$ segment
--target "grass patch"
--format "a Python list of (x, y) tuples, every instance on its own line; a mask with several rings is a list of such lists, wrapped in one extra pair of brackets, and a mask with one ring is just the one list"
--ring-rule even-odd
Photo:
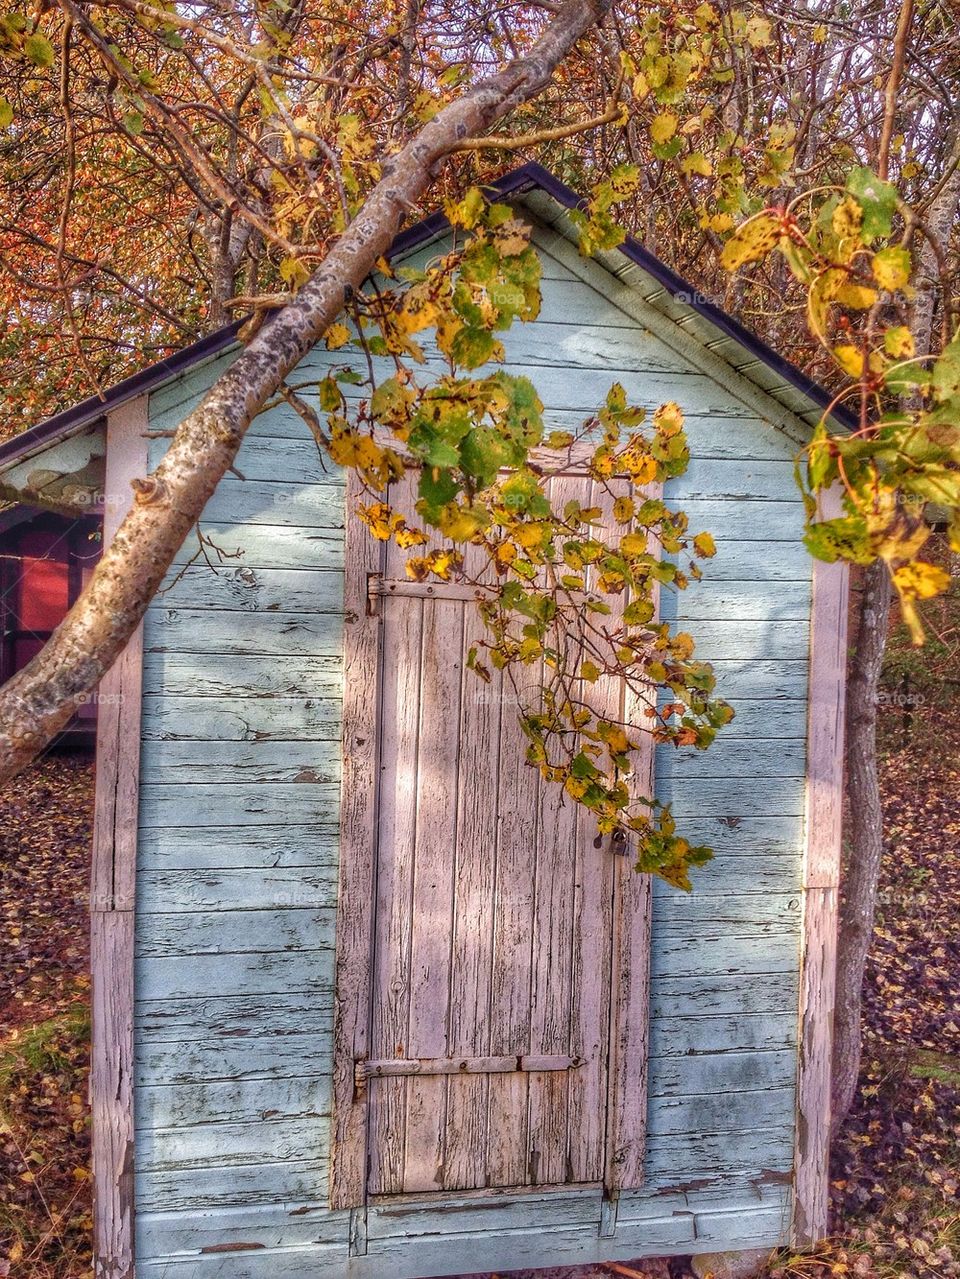
[(62, 1010), (36, 1023), (18, 1026), (0, 1045), (0, 1256), (5, 1256), (10, 1275), (34, 1279), (76, 1279), (89, 1273), (90, 1244), (88, 1111), (85, 1094), (91, 1020), (86, 1003), (69, 1002)]
[(960, 1088), (960, 1056), (927, 1050), (921, 1050), (914, 1056), (909, 1067), (909, 1073), (914, 1077), (940, 1081)]

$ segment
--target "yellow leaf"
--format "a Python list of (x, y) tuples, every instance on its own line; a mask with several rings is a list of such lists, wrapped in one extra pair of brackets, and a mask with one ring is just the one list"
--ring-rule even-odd
[(837, 289), (836, 300), (845, 306), (855, 309), (867, 309), (877, 301), (878, 293), (871, 287), (859, 285), (848, 280)]
[(647, 534), (636, 532), (624, 535), (620, 542), (620, 551), (626, 558), (631, 559), (644, 554), (647, 549)]
[(710, 162), (704, 154), (698, 151), (687, 156), (683, 159), (681, 167), (687, 175), (696, 175), (710, 177), (713, 171)]
[(462, 507), (453, 502), (441, 512), (439, 527), (442, 533), (453, 542), (467, 542), (485, 527), (489, 518), (485, 510), (480, 507)]
[(628, 497), (620, 497), (615, 500), (613, 508), (614, 519), (619, 523), (624, 524), (629, 522), (633, 518), (635, 505), (632, 499)]
[(714, 539), (709, 532), (703, 532), (698, 534), (694, 537), (693, 542), (695, 552), (699, 557), (710, 558), (716, 554), (716, 547)]
[(416, 545), (421, 545), (427, 542), (428, 539), (425, 533), (418, 529), (404, 527), (398, 530), (395, 534), (395, 541), (398, 547), (402, 549), (408, 549)]
[(863, 376), (864, 362), (863, 355), (859, 348), (846, 344), (841, 344), (833, 348), (833, 353), (837, 361), (846, 373), (857, 380)]
[(758, 15), (747, 20), (745, 31), (746, 37), (752, 48), (757, 49), (770, 45), (772, 38), (772, 30), (771, 23), (765, 18)]
[(820, 273), (811, 285), (808, 296), (808, 322), (813, 333), (821, 340), (825, 340), (825, 328), (829, 301), (835, 298), (838, 290), (846, 280), (846, 273), (838, 268), (828, 268)]
[(893, 574), (893, 582), (898, 592), (902, 617), (910, 632), (914, 646), (922, 645), (924, 641), (923, 625), (914, 606), (914, 600), (931, 598), (947, 590), (950, 584), (950, 575), (941, 568), (921, 561), (916, 561), (899, 567)]
[(283, 258), (279, 266), (279, 273), (284, 282), (296, 290), (310, 278), (310, 271), (294, 255)]
[(884, 336), (884, 344), (887, 354), (896, 359), (901, 359), (911, 357), (915, 354), (915, 345), (913, 336), (909, 328), (902, 326), (896, 326), (887, 330)]
[(853, 197), (848, 195), (838, 205), (832, 214), (832, 229), (839, 239), (844, 240), (852, 238), (859, 240), (863, 217), (863, 211), (860, 205)]
[(595, 682), (599, 677), (601, 673), (600, 668), (590, 661), (584, 661), (580, 670), (580, 677), (586, 681), (591, 682)]
[(893, 574), (893, 581), (901, 596), (911, 599), (927, 599), (935, 597), (949, 588), (951, 579), (950, 574), (940, 567), (923, 561), (916, 561), (899, 567)]
[(346, 325), (339, 323), (335, 323), (328, 328), (325, 335), (326, 348), (332, 350), (338, 349), (344, 345), (350, 338), (350, 332)]
[(741, 225), (727, 241), (721, 255), (721, 265), (729, 271), (734, 271), (746, 263), (763, 258), (776, 246), (780, 238), (780, 219), (778, 214), (771, 210), (764, 210)]
[(653, 414), (653, 424), (662, 435), (673, 437), (682, 430), (684, 423), (684, 417), (683, 412), (677, 403), (671, 401), (660, 405)]
[(911, 259), (908, 249), (897, 246), (891, 246), (873, 255), (872, 271), (881, 288), (892, 291), (903, 287), (908, 283), (911, 269)]
[(654, 143), (662, 145), (667, 142), (675, 135), (678, 125), (678, 117), (672, 112), (660, 112), (650, 123), (650, 134)]

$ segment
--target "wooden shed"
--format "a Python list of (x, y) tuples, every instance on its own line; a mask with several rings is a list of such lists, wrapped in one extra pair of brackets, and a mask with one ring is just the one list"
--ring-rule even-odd
[[(638, 404), (677, 400), (685, 413), (693, 462), (665, 494), (717, 539), (704, 582), (662, 603), (713, 664), (737, 718), (708, 752), (668, 749), (656, 755), (654, 787), (688, 833), (717, 850), (689, 895), (637, 875), (525, 767), (510, 706), (463, 674), (474, 613), (457, 586), (409, 589), (401, 563), (359, 528), (338, 473), (320, 458), (300, 419), (284, 404), (261, 414), (205, 512), (203, 527), (236, 556), (211, 568), (185, 546), (176, 573), (101, 689), (93, 885), (95, 1228), (99, 1276), (154, 1279), (400, 1279), (663, 1255), (758, 1249), (822, 1236), (826, 1222), (829, 1067), (840, 821), (846, 578), (806, 555), (792, 460), (826, 405), (825, 393), (633, 241), (592, 261), (580, 257), (568, 213), (577, 196), (531, 164), (496, 185), (532, 225), (544, 272), (542, 316), (505, 334), (508, 367), (530, 372), (554, 425), (568, 426), (594, 411), (615, 379)], [(0, 450), (0, 480), (25, 490), (30, 472), (100, 476), (106, 540), (116, 527), (132, 479), (160, 458), (173, 428), (238, 350), (230, 329), (38, 426)], [(450, 230), (438, 215), (400, 236), (393, 260), (432, 256)], [(344, 353), (315, 349), (296, 380), (319, 379)]]

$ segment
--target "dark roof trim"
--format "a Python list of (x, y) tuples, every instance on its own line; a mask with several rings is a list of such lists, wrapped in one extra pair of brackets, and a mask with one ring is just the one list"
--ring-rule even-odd
[[(238, 321), (123, 380), (107, 391), (103, 400), (94, 396), (40, 423), (0, 446), (0, 465), (8, 463), (100, 419), (106, 412), (128, 399), (150, 391), (204, 359), (218, 355), (232, 346), (243, 321)], [(826, 409), (833, 397), (828, 391), (779, 354), (720, 307), (702, 297), (698, 291), (630, 236), (618, 250), (647, 273), (666, 291), (692, 309), (821, 408)], [(489, 183), (486, 189), (500, 198), (540, 189), (566, 209), (585, 207), (587, 202), (536, 162), (529, 162)], [(441, 235), (450, 226), (444, 214), (437, 212), (397, 235), (386, 256), (401, 256)], [(843, 407), (833, 408), (832, 417), (844, 426), (855, 427), (855, 418)]]
[[(675, 299), (680, 295), (682, 302), (704, 318), (821, 408), (826, 409), (834, 398), (829, 391), (775, 351), (755, 334), (717, 305), (703, 298), (693, 286), (654, 255), (631, 235), (617, 249), (652, 277)], [(507, 194), (538, 187), (567, 209), (586, 208), (587, 202), (536, 162), (530, 162), (491, 185)], [(856, 420), (845, 408), (838, 406), (831, 409), (831, 416), (843, 425), (856, 429)], [(505, 190), (499, 185), (509, 181), (509, 185)]]

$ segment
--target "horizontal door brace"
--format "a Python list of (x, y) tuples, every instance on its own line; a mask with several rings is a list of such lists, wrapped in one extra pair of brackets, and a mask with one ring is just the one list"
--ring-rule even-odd
[(410, 1076), (558, 1071), (574, 1069), (584, 1064), (583, 1059), (562, 1055), (506, 1055), (508, 1056), (399, 1059), (372, 1061), (359, 1061), (355, 1063), (357, 1084), (371, 1078)]
[[(496, 600), (499, 587), (458, 582), (422, 582), (400, 579), (388, 579), (379, 574), (371, 573), (367, 577), (367, 606), (369, 615), (376, 615), (379, 599), (395, 597), (460, 601), (473, 603)], [(576, 602), (599, 598), (596, 594), (578, 590), (570, 590), (565, 592), (569, 599)]]
[(496, 588), (452, 582), (422, 582), (400, 579), (387, 579), (379, 574), (368, 574), (368, 600), (370, 613), (375, 613), (378, 599), (392, 597), (447, 600), (473, 602), (495, 598)]

